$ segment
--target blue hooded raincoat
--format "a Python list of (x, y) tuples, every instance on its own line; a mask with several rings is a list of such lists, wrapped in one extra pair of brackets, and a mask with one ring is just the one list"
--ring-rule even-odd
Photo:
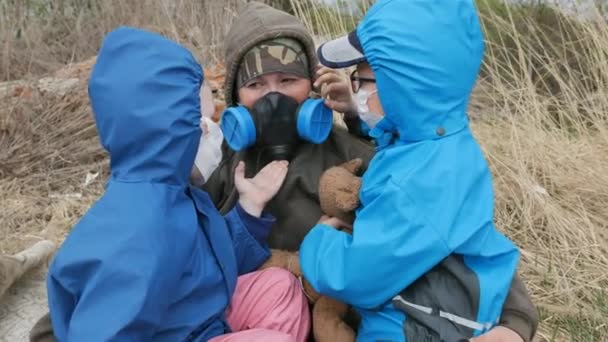
[(377, 143), (377, 152), (364, 175), (360, 196), (361, 205), (357, 212), (353, 236), (327, 226), (317, 225), (307, 235), (300, 248), (300, 262), (305, 277), (319, 292), (356, 306), (362, 317), (358, 339), (362, 341), (390, 340), (395, 341), (455, 341), (484, 333), (497, 322), (518, 263), (518, 250), (493, 224), (494, 199), (491, 175), (481, 150), (469, 128), (466, 111), (468, 102), (483, 57), (483, 36), (473, 0), (379, 0), (368, 12), (356, 31), (366, 58), (373, 70), (385, 116), (370, 133)]
[(111, 175), (104, 194), (90, 209), (73, 229), (56, 255), (50, 267), (47, 282), (49, 305), (54, 334), (61, 341), (204, 341), (229, 331), (224, 319), (224, 312), (233, 293), (238, 275), (254, 270), (269, 257), (269, 251), (263, 243), (273, 221), (270, 217), (253, 218), (237, 207), (223, 218), (216, 210), (206, 193), (187, 185), (200, 136), (200, 108), (199, 89), (203, 78), (202, 70), (188, 50), (158, 35), (123, 26), (108, 34), (101, 48), (89, 82), (89, 94), (101, 142), (110, 155)]

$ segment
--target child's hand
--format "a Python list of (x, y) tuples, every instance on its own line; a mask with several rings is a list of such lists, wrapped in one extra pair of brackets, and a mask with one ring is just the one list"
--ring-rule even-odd
[(235, 185), (239, 195), (239, 203), (244, 210), (251, 215), (256, 217), (260, 216), (267, 202), (274, 197), (282, 185), (287, 175), (288, 165), (288, 161), (274, 161), (265, 166), (255, 177), (249, 179), (244, 177), (245, 169), (245, 163), (241, 161), (235, 170)]
[(511, 330), (502, 326), (498, 326), (493, 328), (488, 332), (480, 336), (471, 339), (470, 341), (475, 342), (523, 342), (523, 340), (518, 334)]
[(339, 71), (325, 67), (319, 67), (316, 72), (314, 86), (315, 88), (320, 89), (320, 93), (324, 100), (326, 105), (333, 110), (346, 114), (356, 114), (357, 110), (357, 106), (351, 91), (350, 81)]
[(326, 215), (323, 215), (320, 219), (318, 223), (318, 224), (322, 224), (333, 227), (339, 230), (343, 230), (352, 231), (352, 225), (349, 224), (335, 217), (331, 217)]

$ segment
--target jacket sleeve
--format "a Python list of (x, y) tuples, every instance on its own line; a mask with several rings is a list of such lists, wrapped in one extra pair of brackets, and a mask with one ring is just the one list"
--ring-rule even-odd
[(517, 274), (513, 280), (503, 308), (499, 324), (514, 331), (520, 335), (525, 342), (531, 342), (537, 330), (539, 318), (537, 311), (531, 300), (527, 290), (523, 282)]
[(274, 217), (267, 213), (263, 213), (261, 217), (257, 218), (250, 215), (246, 212), (237, 204), (225, 217), (226, 222), (232, 238), (237, 262), (238, 275), (246, 274), (253, 271), (260, 267), (270, 256), (271, 254), (266, 241), (272, 225), (275, 221)]
[[(330, 137), (334, 144), (332, 147), (332, 151), (345, 161), (351, 160), (357, 158), (361, 158), (364, 162), (364, 170), (375, 153), (375, 148), (374, 143), (364, 137), (359, 136), (355, 133), (335, 126)], [(357, 125), (359, 121), (357, 117)]]
[[(375, 308), (385, 303), (451, 253), (452, 250), (433, 225), (427, 223), (425, 216), (402, 188), (393, 181), (389, 181), (374, 200), (364, 206), (357, 214), (352, 236), (324, 225), (316, 225), (306, 236), (300, 248), (300, 262), (304, 276), (318, 292), (361, 308)], [(397, 270), (394, 265), (400, 265)]]
[(138, 238), (132, 236), (112, 244), (99, 244), (101, 248), (89, 243), (87, 248), (92, 249), (98, 248), (95, 258), (81, 256), (86, 255), (85, 251), (74, 248), (59, 253), (50, 269), (47, 283), (49, 306), (55, 333), (59, 340), (66, 341), (140, 341), (151, 340), (165, 317), (170, 297), (166, 293), (171, 293), (180, 276), (181, 269), (175, 266), (186, 262), (175, 256), (175, 251), (171, 251), (167, 243), (160, 243), (154, 239), (147, 239), (140, 234)]
[(345, 113), (343, 119), (343, 120), (347, 127), (347, 130), (352, 134), (358, 137), (359, 137), (370, 140), (371, 138), (370, 137), (366, 135), (361, 126), (360, 121), (360, 120), (357, 113)]

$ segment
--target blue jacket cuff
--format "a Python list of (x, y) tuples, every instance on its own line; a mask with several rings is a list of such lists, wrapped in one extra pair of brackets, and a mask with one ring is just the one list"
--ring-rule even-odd
[(267, 243), (267, 238), (270, 232), (272, 226), (276, 220), (272, 215), (266, 212), (262, 212), (261, 218), (255, 217), (249, 214), (237, 203), (237, 212), (243, 223), (251, 235), (261, 244), (265, 246)]

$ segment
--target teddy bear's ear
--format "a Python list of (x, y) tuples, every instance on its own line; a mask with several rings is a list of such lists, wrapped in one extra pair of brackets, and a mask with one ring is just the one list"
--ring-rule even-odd
[(358, 173), (362, 166), (363, 162), (361, 158), (358, 158), (351, 160), (340, 165), (340, 167), (342, 167), (346, 169), (351, 173), (356, 175)]
[(358, 208), (360, 203), (358, 193), (361, 186), (361, 179), (357, 178), (353, 178), (351, 186), (348, 191), (340, 191), (337, 195), (336, 204), (340, 210), (346, 213), (351, 212)]

